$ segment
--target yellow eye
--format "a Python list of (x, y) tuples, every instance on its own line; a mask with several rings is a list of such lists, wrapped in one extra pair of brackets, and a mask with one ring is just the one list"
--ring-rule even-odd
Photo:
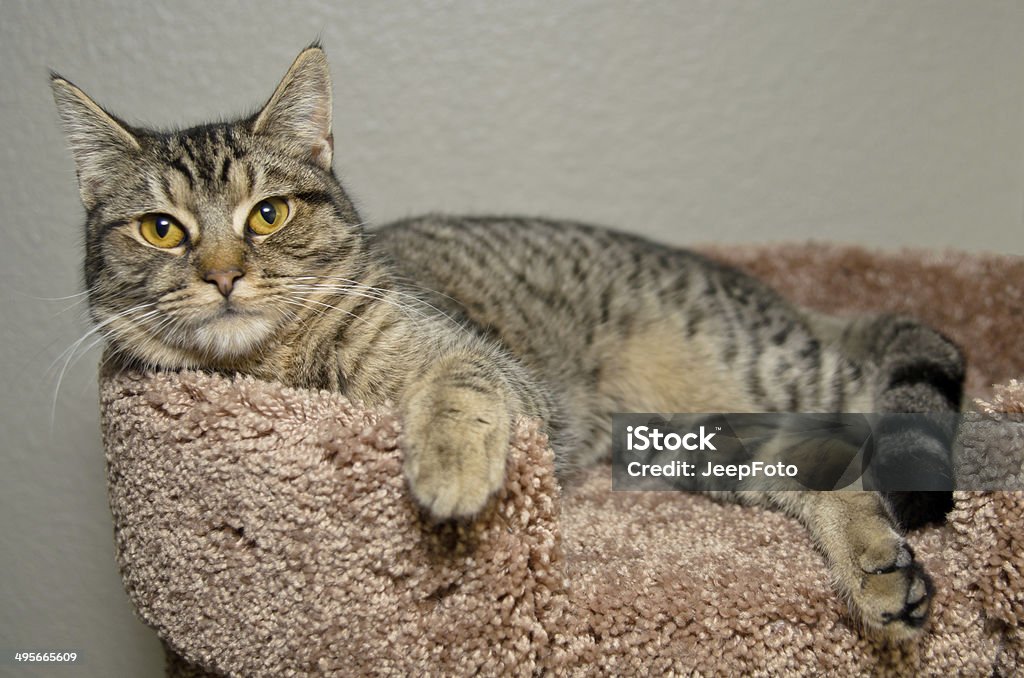
[(247, 223), (250, 230), (257, 235), (267, 235), (279, 229), (287, 220), (289, 213), (288, 203), (282, 198), (275, 197), (263, 200), (254, 207), (248, 216)]
[(168, 249), (176, 247), (186, 239), (186, 232), (173, 218), (166, 214), (149, 214), (142, 217), (139, 227), (139, 232), (145, 240), (156, 247)]

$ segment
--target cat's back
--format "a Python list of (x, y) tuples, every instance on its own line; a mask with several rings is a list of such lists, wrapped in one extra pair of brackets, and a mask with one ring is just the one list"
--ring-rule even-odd
[(486, 328), (504, 327), (519, 321), (532, 330), (566, 328), (574, 333), (598, 331), (645, 320), (647, 313), (661, 314), (668, 308), (676, 310), (717, 291), (739, 297), (775, 296), (768, 289), (743, 274), (690, 251), (657, 243), (636, 235), (572, 221), (517, 217), (426, 215), (396, 222), (369, 231), (372, 247), (387, 254), (404, 280), (447, 296), (439, 302), (463, 312)]
[(687, 251), (662, 246), (636, 236), (581, 223), (534, 218), (430, 215), (399, 221), (370, 232), (372, 246), (387, 253), (404, 281), (441, 294), (434, 302), (462, 314), (481, 327), (498, 335), (520, 353), (573, 350), (577, 354), (597, 342), (614, 327), (638, 321), (638, 314), (657, 300), (659, 290), (679, 296), (680, 290), (689, 284), (694, 268), (703, 268), (705, 262)]
[(510, 312), (531, 321), (555, 311), (569, 313), (576, 328), (610, 322), (620, 304), (617, 295), (629, 294), (634, 308), (644, 290), (656, 291), (668, 278), (685, 282), (694, 270), (713, 265), (691, 252), (658, 244), (637, 236), (579, 222), (520, 217), (427, 215), (396, 222), (370, 231), (373, 246), (387, 253), (400, 273), (413, 282), (454, 298), (477, 320), (508, 318)]

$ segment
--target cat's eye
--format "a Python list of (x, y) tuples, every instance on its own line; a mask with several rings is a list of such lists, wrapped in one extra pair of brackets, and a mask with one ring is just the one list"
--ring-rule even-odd
[(287, 201), (282, 198), (275, 197), (260, 201), (251, 211), (247, 220), (248, 228), (257, 235), (267, 235), (276, 231), (285, 223), (289, 214), (289, 207)]
[(147, 242), (158, 248), (170, 249), (179, 246), (186, 239), (186, 232), (173, 218), (166, 214), (148, 214), (141, 218), (139, 226), (139, 233)]

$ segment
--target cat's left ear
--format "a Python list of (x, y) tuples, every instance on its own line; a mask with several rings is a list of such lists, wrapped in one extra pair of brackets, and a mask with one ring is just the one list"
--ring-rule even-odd
[(252, 129), (254, 133), (272, 136), (289, 148), (293, 154), (305, 160), (311, 160), (330, 171), (333, 153), (333, 136), (331, 130), (332, 108), (331, 82), (326, 58), (320, 46), (313, 46), (300, 53), (278, 86), (272, 97), (255, 118)]

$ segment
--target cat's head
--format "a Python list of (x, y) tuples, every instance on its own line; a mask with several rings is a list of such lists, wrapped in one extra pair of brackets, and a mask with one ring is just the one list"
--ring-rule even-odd
[(314, 283), (352, 277), (361, 252), (358, 214), (332, 174), (331, 87), (326, 58), (317, 46), (301, 52), (265, 106), (253, 116), (233, 122), (204, 125), (168, 133), (130, 126), (104, 111), (76, 86), (54, 73), (51, 85), (76, 165), (81, 198), (87, 212), (85, 274), (91, 315), (114, 348), (140, 364), (168, 367), (230, 367), (246, 363), (276, 339), (301, 310), (315, 303)]

